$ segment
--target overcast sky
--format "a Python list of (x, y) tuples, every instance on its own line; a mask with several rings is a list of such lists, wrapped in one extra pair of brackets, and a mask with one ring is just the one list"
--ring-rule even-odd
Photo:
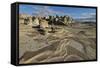
[(91, 19), (89, 18), (94, 19), (95, 19), (96, 15), (96, 9), (94, 8), (84, 8), (80, 7), (82, 8), (76, 7), (66, 7), (54, 6), (50, 6), (36, 5), (20, 5), (19, 8), (19, 13), (22, 14), (36, 15), (45, 15), (43, 16), (52, 15), (61, 15), (59, 16), (64, 15), (68, 15), (75, 19), (87, 19), (85, 18)]

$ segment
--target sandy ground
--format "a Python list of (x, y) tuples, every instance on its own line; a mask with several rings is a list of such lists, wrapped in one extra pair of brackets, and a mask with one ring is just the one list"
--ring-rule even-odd
[(20, 24), (19, 27), (19, 56), (20, 62), (19, 62), (20, 64), (35, 63), (52, 62), (69, 61), (87, 60), (92, 60), (96, 59), (96, 29), (95, 25), (81, 24), (76, 26), (70, 27), (72, 26), (56, 26), (60, 28), (61, 29), (56, 29), (56, 32), (54, 33), (46, 33), (45, 35), (41, 35), (39, 31), (38, 32), (38, 28), (32, 28), (32, 26), (28, 25)]

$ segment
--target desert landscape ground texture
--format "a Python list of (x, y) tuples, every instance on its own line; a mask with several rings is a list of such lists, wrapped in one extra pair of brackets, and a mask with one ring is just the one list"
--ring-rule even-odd
[(49, 21), (43, 18), (40, 21), (38, 18), (37, 22), (35, 17), (34, 20), (29, 19), (29, 20), (25, 22), (25, 18), (23, 21), (23, 19), (19, 17), (20, 18), (19, 21), (19, 61), (20, 59), (19, 63), (21, 64), (36, 63), (57, 62), (74, 61), (91, 60), (95, 60), (96, 58), (96, 23), (84, 23), (72, 22), (65, 24), (67, 23), (60, 25), (49, 23), (47, 22)]

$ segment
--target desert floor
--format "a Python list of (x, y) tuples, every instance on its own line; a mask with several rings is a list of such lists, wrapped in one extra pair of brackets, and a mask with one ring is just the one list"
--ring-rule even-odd
[[(96, 27), (95, 25), (83, 24), (79, 24), (72, 27), (70, 26), (55, 26), (58, 28), (55, 33), (47, 33), (44, 35), (40, 34), (40, 31), (39, 33), (38, 28), (31, 28), (33, 27), (29, 25), (19, 24), (19, 58), (20, 62), (19, 62), (20, 64), (35, 63), (40, 63), (51, 62), (55, 62), (72, 61), (88, 60), (92, 60), (96, 59)], [(50, 30), (48, 29), (47, 29), (48, 31)]]

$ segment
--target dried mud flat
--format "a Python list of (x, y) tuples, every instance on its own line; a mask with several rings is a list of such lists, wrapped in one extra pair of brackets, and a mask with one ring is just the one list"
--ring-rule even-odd
[(96, 27), (93, 25), (84, 24), (80, 24), (80, 27), (78, 24), (76, 27), (64, 26), (56, 26), (60, 28), (61, 29), (57, 29), (57, 32), (53, 33), (48, 33), (44, 35), (41, 35), (39, 31), (38, 32), (38, 28), (33, 28), (29, 25), (27, 25), (19, 24), (19, 58), (20, 62), (19, 62), (20, 64), (37, 63), (54, 62), (71, 61), (89, 60), (93, 60), (96, 59)]

